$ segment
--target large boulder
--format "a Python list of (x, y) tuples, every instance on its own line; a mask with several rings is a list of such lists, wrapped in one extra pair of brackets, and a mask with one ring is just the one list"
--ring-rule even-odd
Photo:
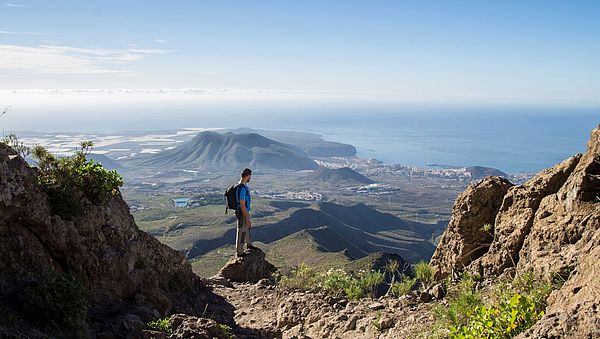
[(245, 252), (245, 256), (239, 257), (235, 257), (228, 261), (225, 266), (221, 269), (217, 275), (217, 277), (223, 277), (234, 282), (251, 282), (255, 283), (262, 279), (271, 278), (272, 274), (276, 272), (276, 268), (272, 264), (265, 260), (265, 253), (259, 249), (255, 249)]
[(231, 334), (225, 332), (223, 327), (219, 326), (217, 322), (211, 319), (200, 318), (183, 314), (176, 314), (171, 317), (171, 324), (174, 332), (168, 337), (171, 339), (186, 339), (223, 338), (231, 338)]
[(452, 211), (452, 217), (447, 229), (442, 236), (430, 262), (434, 270), (436, 279), (441, 279), (454, 272), (461, 271), (474, 260), (478, 258), (487, 251), (493, 239), (493, 234), (489, 231), (482, 230), (485, 224), (493, 224), (504, 197), (508, 190), (513, 186), (507, 179), (493, 176), (488, 177), (469, 187), (458, 197)]

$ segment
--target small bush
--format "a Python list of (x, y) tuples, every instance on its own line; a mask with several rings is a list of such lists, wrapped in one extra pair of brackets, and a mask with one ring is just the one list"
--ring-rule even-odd
[(377, 335), (381, 333), (383, 329), (381, 327), (380, 323), (382, 316), (381, 312), (377, 312), (376, 317), (372, 320), (371, 324), (372, 324), (374, 330), (374, 334)]
[(152, 321), (146, 323), (146, 328), (151, 330), (164, 332), (170, 335), (173, 331), (171, 320), (171, 317), (166, 317), (164, 318)]
[(80, 142), (81, 147), (73, 156), (57, 159), (43, 147), (38, 145), (33, 148), (32, 154), (40, 170), (38, 178), (39, 184), (46, 190), (50, 197), (52, 207), (55, 213), (67, 220), (80, 213), (82, 209), (78, 192), (82, 194), (93, 204), (97, 205), (106, 203), (111, 196), (119, 194), (118, 187), (124, 185), (121, 177), (115, 170), (109, 171), (103, 168), (101, 164), (86, 158), (94, 144), (91, 141)]
[(27, 319), (33, 323), (43, 326), (48, 326), (58, 329), (73, 329), (79, 324), (84, 321), (88, 304), (87, 290), (71, 275), (62, 273), (50, 272), (43, 276), (38, 285), (29, 287), (25, 289), (23, 308), (24, 314)]
[(472, 276), (464, 272), (453, 293), (448, 296), (448, 306), (438, 305), (434, 310), (434, 314), (438, 322), (442, 324), (441, 327), (448, 327), (452, 326), (456, 327), (464, 325), (468, 322), (471, 312), (483, 302), (480, 294), (475, 288), (475, 282)]
[(232, 338), (232, 329), (229, 325), (223, 324), (218, 324), (218, 327), (222, 330), (225, 335), (226, 338)]
[(446, 328), (446, 334), (451, 338), (511, 338), (526, 330), (543, 316), (547, 298), (553, 286), (548, 282), (537, 279), (533, 272), (526, 272), (517, 276), (511, 283), (499, 282), (491, 291), (491, 296), (484, 305), (481, 294), (475, 289), (476, 283), (472, 276), (465, 273), (448, 298), (448, 306), (440, 305), (433, 310), (437, 320), (434, 328)]
[(324, 280), (322, 283), (322, 288), (329, 294), (335, 297), (339, 297), (345, 294), (352, 289), (353, 280), (347, 273), (342, 270), (331, 270), (324, 274)]
[(383, 282), (384, 278), (384, 274), (378, 271), (371, 271), (369, 272), (360, 272), (358, 278), (360, 285), (365, 291), (371, 295), (371, 298), (374, 298), (378, 286)]
[(317, 287), (319, 280), (319, 273), (313, 268), (307, 265), (302, 263), (291, 271), (290, 275), (282, 276), (280, 282), (281, 285), (293, 288), (306, 289), (311, 289)]
[(431, 266), (427, 263), (426, 263), (422, 261), (415, 265), (415, 274), (417, 278), (421, 281), (425, 288), (429, 287), (433, 281), (433, 272)]
[(351, 300), (358, 300), (365, 297), (366, 293), (364, 289), (360, 287), (357, 283), (354, 283), (344, 289), (344, 292), (347, 298)]
[(391, 285), (390, 286), (389, 294), (393, 296), (398, 297), (408, 294), (413, 288), (416, 283), (416, 278), (411, 278), (404, 276), (403, 276), (400, 282), (395, 282)]
[(516, 292), (510, 299), (502, 301), (500, 305), (486, 306), (478, 306), (470, 312), (470, 319), (468, 323), (458, 327), (451, 327), (450, 338), (511, 338), (531, 327), (538, 320), (542, 317), (544, 313), (545, 303), (541, 304), (534, 296), (524, 296)]
[(353, 275), (341, 270), (330, 270), (326, 272), (320, 272), (305, 264), (302, 264), (292, 270), (290, 274), (280, 278), (278, 282), (281, 286), (310, 290), (311, 289), (321, 289), (326, 293), (334, 297), (339, 297), (344, 296), (350, 299), (355, 300), (365, 297), (367, 294), (373, 296), (377, 288), (384, 281), (384, 274), (377, 271), (366, 272), (362, 271), (357, 275)]

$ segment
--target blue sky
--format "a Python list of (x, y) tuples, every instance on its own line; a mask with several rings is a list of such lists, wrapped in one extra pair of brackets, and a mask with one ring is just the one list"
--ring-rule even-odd
[(125, 88), (130, 89), (170, 89), (189, 88), (278, 91), (377, 98), (394, 101), (510, 103), (584, 105), (599, 105), (600, 98), (600, 1), (371, 1), (58, 1), (4, 0), (0, 5), (0, 90)]

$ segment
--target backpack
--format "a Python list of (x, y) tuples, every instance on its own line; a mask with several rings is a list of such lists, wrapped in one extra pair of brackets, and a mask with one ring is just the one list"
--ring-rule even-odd
[(243, 184), (235, 184), (226, 189), (224, 195), (226, 202), (226, 208), (225, 213), (226, 215), (229, 209), (238, 211), (238, 205), (239, 201), (238, 196), (238, 190), (240, 186), (243, 186)]

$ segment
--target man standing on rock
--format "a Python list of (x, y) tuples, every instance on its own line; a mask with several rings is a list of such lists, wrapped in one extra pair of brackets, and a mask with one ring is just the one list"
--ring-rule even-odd
[(238, 204), (238, 208), (235, 213), (237, 220), (236, 252), (238, 257), (244, 256), (243, 245), (245, 243), (248, 249), (258, 249), (253, 246), (250, 237), (251, 219), (249, 214), (251, 207), (251, 200), (250, 191), (246, 184), (250, 182), (252, 171), (246, 167), (241, 174), (241, 178), (237, 188), (237, 192), (236, 192)]

